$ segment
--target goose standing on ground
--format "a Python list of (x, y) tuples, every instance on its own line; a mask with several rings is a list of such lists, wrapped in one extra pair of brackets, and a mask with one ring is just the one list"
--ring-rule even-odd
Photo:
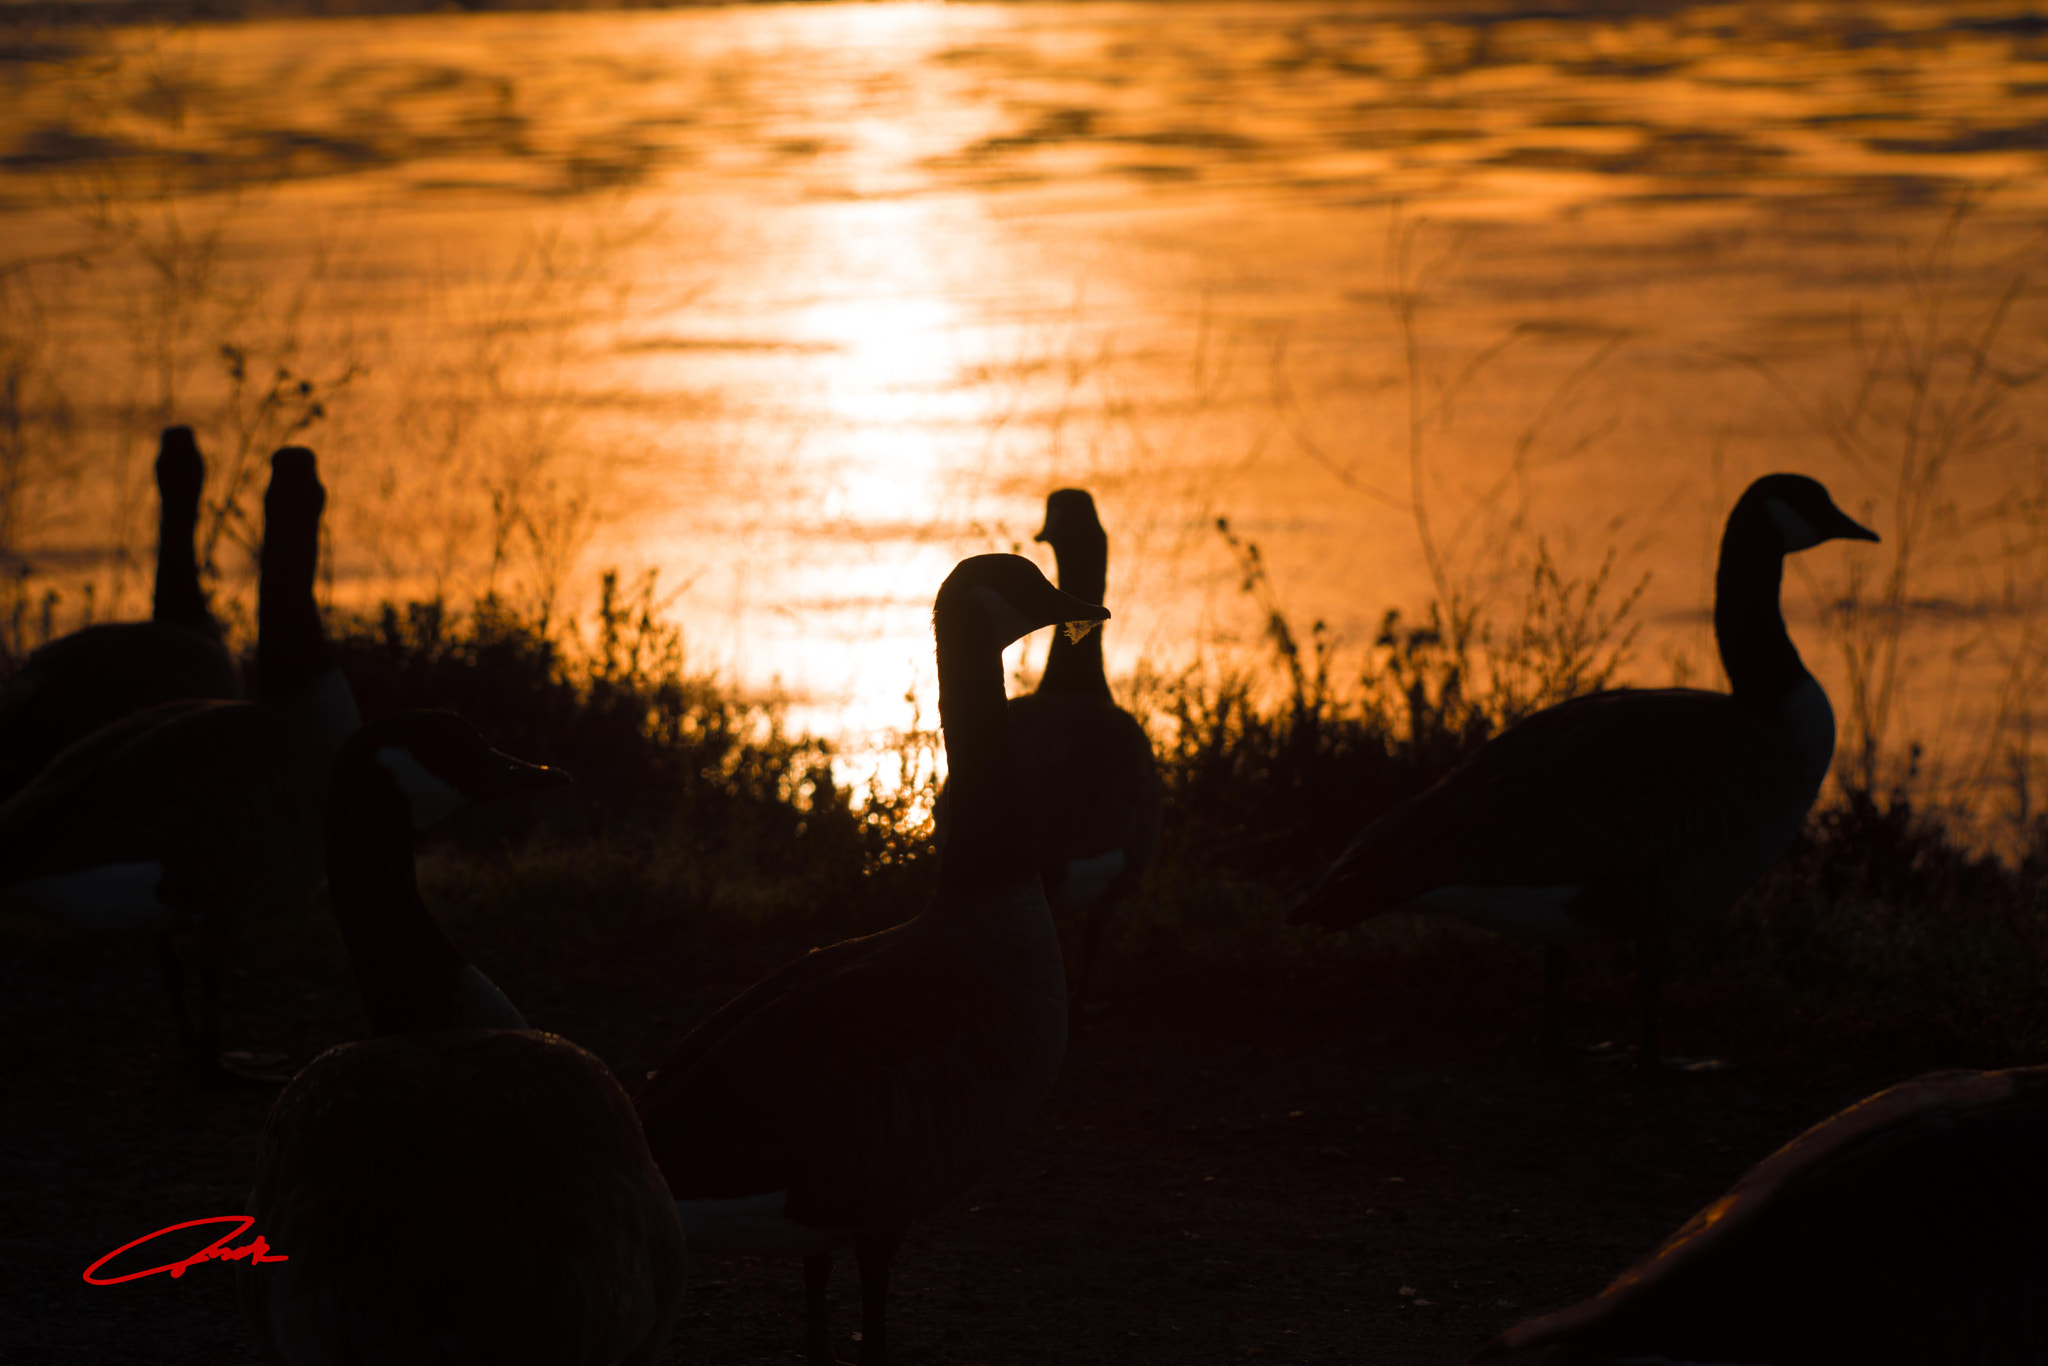
[[(1065, 631), (1054, 631), (1043, 674), (1035, 691), (1009, 702), (1012, 733), (1026, 810), (1034, 822), (1041, 876), (1056, 922), (1079, 939), (1078, 951), (1070, 950), (1077, 1000), (1087, 987), (1100, 936), (1115, 906), (1137, 885), (1156, 853), (1162, 822), (1162, 796), (1151, 741), (1136, 719), (1115, 704), (1105, 673), (1101, 630), (1074, 641)], [(1044, 526), (1035, 539), (1054, 547), (1060, 590), (1087, 603), (1105, 602), (1108, 541), (1091, 496), (1081, 489), (1062, 489), (1047, 497)]]
[(1732, 510), (1722, 539), (1714, 611), (1715, 631), (1731, 694), (1685, 689), (1608, 691), (1574, 699), (1532, 715), (1499, 735), (1441, 783), (1373, 821), (1323, 875), (1293, 919), (1337, 928), (1394, 909), (1448, 914), (1546, 946), (1543, 1044), (1556, 1049), (1564, 944), (1599, 936), (1628, 936), (1636, 942), (1642, 1013), (1641, 1066), (1658, 1066), (1661, 973), (1669, 934), (1676, 925), (1724, 910), (1770, 866), (1795, 837), (1829, 769), (1834, 743), (1833, 715), (1824, 692), (1804, 667), (1786, 631), (1778, 600), (1784, 556), (1833, 539), (1878, 540), (1840, 511), (1819, 482), (1793, 474), (1773, 474), (1752, 483)]
[(164, 429), (154, 472), (161, 500), (152, 620), (90, 626), (45, 644), (30, 655), (0, 689), (0, 802), (24, 786), (62, 749), (107, 724), (160, 702), (194, 698), (236, 699), (242, 695), (240, 679), (200, 582), (194, 544), (205, 465), (189, 427), (176, 426)]
[(237, 1269), (244, 1316), (270, 1364), (321, 1366), (342, 1362), (520, 1362), (646, 1366), (661, 1360), (684, 1299), (683, 1229), (629, 1100), (602, 1061), (567, 1040), (528, 1028), (518, 1012), (448, 939), (422, 902), (415, 882), (413, 837), (465, 805), (567, 781), (562, 774), (497, 753), (458, 715), (413, 711), (364, 726), (336, 756), (327, 810), (326, 860), (333, 904), (375, 1037), (323, 1052), (279, 1096), (266, 1123), (246, 1214), (285, 1262)]
[(679, 1044), (635, 1096), (650, 1145), (676, 1199), (693, 1252), (801, 1255), (807, 1290), (807, 1350), (812, 1366), (834, 1363), (824, 1296), (834, 1253), (851, 1244), (859, 1260), (863, 1302), (860, 1365), (881, 1366), (887, 1359), (884, 1311), (888, 1264), (906, 1226), (958, 1192), (1035, 1113), (1057, 1077), (1068, 1031), (1064, 969), (1021, 801), (1002, 675), (1002, 650), (1031, 630), (1064, 622), (1079, 630), (1109, 617), (1105, 609), (1061, 593), (1021, 556), (985, 555), (962, 560), (939, 589), (933, 614), (952, 815), (934, 899), (916, 919), (874, 935), (815, 950), (765, 979), (709, 1017)]
[[(69, 748), (0, 809), (0, 909), (84, 934), (155, 939), (187, 1062), (203, 1080), (227, 1078), (216, 1044), (220, 962), (224, 941), (242, 920), (304, 898), (322, 876), (321, 817), (332, 755), (360, 723), (351, 692), (329, 653), (313, 592), (324, 497), (311, 451), (287, 447), (273, 456), (259, 594), (258, 695), (256, 702), (190, 700), (160, 704), (106, 726)], [(187, 924), (198, 930), (202, 1002), (196, 1027), (185, 1006), (184, 969), (171, 933)]]
[(1839, 1363), (2039, 1363), (2048, 1357), (2048, 1125), (2048, 1067), (2005, 1071), (1937, 1073), (1896, 1085), (1822, 1122), (1745, 1174), (1729, 1192), (1695, 1216), (1657, 1250), (1588, 1302), (1519, 1324), (1483, 1347), (1473, 1360), (1546, 1349), (1548, 1363), (1768, 1363), (1772, 1366), (1835, 1366)]

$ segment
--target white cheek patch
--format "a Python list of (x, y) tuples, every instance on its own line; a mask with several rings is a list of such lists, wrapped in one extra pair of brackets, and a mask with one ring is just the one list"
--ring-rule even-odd
[(1829, 701), (1819, 683), (1808, 675), (1782, 702), (1773, 720), (1784, 736), (1803, 777), (1816, 790), (1825, 778), (1832, 760), (1836, 735), (1835, 721)]
[(1823, 539), (1806, 519), (1779, 498), (1766, 498), (1766, 506), (1781, 535), (1785, 553), (1794, 553), (1817, 545)]
[(351, 690), (341, 670), (336, 667), (320, 675), (285, 704), (305, 728), (302, 733), (314, 739), (330, 753), (361, 726), (360, 714)]
[(459, 790), (424, 767), (407, 749), (397, 746), (387, 746), (377, 750), (376, 761), (397, 779), (410, 804), (412, 828), (416, 831), (430, 830), (470, 803)]
[(1489, 930), (1526, 942), (1571, 943), (1594, 938), (1593, 932), (1568, 909), (1584, 890), (1583, 883), (1536, 887), (1484, 887), (1456, 885), (1437, 888), (1401, 906), (1402, 910), (1456, 915)]
[(158, 861), (106, 865), (26, 880), (0, 889), (0, 906), (82, 933), (105, 937), (153, 936), (167, 933), (186, 918), (185, 911), (158, 900), (157, 889), (164, 872)]
[(851, 1243), (855, 1231), (850, 1228), (816, 1228), (798, 1223), (784, 1214), (788, 1192), (779, 1191), (750, 1197), (677, 1201), (676, 1207), (684, 1229), (686, 1246), (694, 1253), (813, 1256), (839, 1251)]
[(341, 670), (336, 668), (321, 676), (311, 687), (323, 736), (330, 738), (336, 746), (362, 726), (361, 716), (351, 688)]
[(984, 585), (978, 585), (972, 590), (974, 598), (1000, 644), (1005, 647), (1036, 629), (1000, 593)]
[(1091, 859), (1072, 860), (1067, 864), (1064, 878), (1055, 897), (1053, 909), (1059, 914), (1072, 914), (1093, 905), (1108, 889), (1122, 872), (1125, 864), (1125, 853), (1121, 850), (1114, 850)]
[(452, 1027), (506, 1030), (525, 1030), (530, 1027), (517, 1009), (491, 981), (472, 964), (465, 964), (457, 978), (453, 999)]

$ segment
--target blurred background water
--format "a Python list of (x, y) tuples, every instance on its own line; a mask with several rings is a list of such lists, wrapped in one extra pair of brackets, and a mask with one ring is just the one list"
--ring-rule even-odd
[[(933, 709), (928, 603), (954, 558), (1029, 544), (1049, 489), (1090, 487), (1111, 533), (1111, 673), (1223, 666), (1264, 652), (1263, 613), (1215, 519), (1251, 542), (1296, 628), (1327, 621), (1341, 667), (1376, 638), (1384, 611), (1454, 597), (1511, 626), (1542, 555), (1584, 588), (1613, 554), (1603, 604), (1643, 579), (1630, 679), (1719, 685), (1707, 619), (1721, 518), (1748, 479), (1776, 468), (1812, 473), (1887, 540), (1797, 559), (1785, 594), (1795, 636), (1846, 720), (1963, 785), (2028, 774), (2048, 563), (2048, 480), (2039, 369), (2048, 356), (2048, 308), (2031, 282), (2048, 224), (2048, 26), (2024, 3), (1665, 4), (1634, 11), (1265, 0), (1251, 4), (892, 4), (277, 20), (167, 27), (16, 26), (0, 59), (0, 538), (18, 641), (57, 591), (52, 620), (145, 611), (155, 428), (192, 422), (226, 491), (286, 437), (316, 446), (329, 487), (334, 598), (493, 591), (576, 611), (604, 568), (649, 572), (697, 667), (789, 698), (792, 723), (849, 743)], [(218, 524), (223, 597), (245, 602), (252, 527), (232, 514)]]

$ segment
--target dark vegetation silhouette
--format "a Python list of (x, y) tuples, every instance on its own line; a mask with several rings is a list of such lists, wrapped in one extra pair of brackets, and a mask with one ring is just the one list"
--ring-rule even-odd
[[(448, 911), (459, 926), (473, 905), (490, 904), (492, 952), (567, 976), (653, 982), (686, 970), (708, 1008), (789, 953), (891, 924), (931, 887), (932, 731), (914, 723), (889, 741), (907, 782), (835, 779), (831, 743), (787, 732), (776, 706), (686, 668), (678, 628), (657, 616), (654, 586), (607, 575), (593, 616), (581, 623), (492, 596), (461, 605), (434, 598), (328, 615), (328, 641), (368, 720), (419, 706), (458, 710), (505, 747), (571, 771), (577, 791), (520, 816), (473, 814), (454, 821), (439, 876), (469, 887)], [(1453, 923), (1382, 921), (1332, 939), (1284, 925), (1286, 911), (1366, 820), (1437, 782), (1499, 730), (1533, 710), (1617, 681), (1629, 632), (1605, 579), (1567, 581), (1546, 559), (1533, 570), (1523, 616), (1552, 622), (1544, 648), (1466, 613), (1388, 611), (1375, 642), (1347, 666), (1320, 623), (1298, 627), (1266, 580), (1257, 549), (1227, 528), (1270, 645), (1265, 665), (1133, 679), (1124, 694), (1155, 739), (1165, 810), (1159, 860), (1103, 940), (1099, 981), (1107, 996), (1177, 992), (1232, 979), (1361, 992), (1389, 971), (1430, 1000), (1472, 991), (1475, 961), (1518, 973), (1523, 952)], [(1784, 858), (1726, 915), (1674, 945), (1670, 980), (1687, 1013), (1711, 1012), (1731, 1052), (1825, 1038), (1991, 1061), (2027, 1059), (2048, 1040), (2048, 1007), (2037, 987), (2048, 966), (2048, 821), (2031, 821), (2007, 858), (1985, 851), (1975, 833), (1896, 788), (1830, 787)], [(1630, 963), (1589, 952), (1567, 1010), (1618, 1029), (1630, 1006)]]

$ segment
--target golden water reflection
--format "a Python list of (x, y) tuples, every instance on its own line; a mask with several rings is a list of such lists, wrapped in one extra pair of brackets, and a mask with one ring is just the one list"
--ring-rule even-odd
[[(2048, 29), (2023, 4), (1678, 5), (1622, 16), (1264, 0), (1255, 4), (793, 5), (681, 11), (292, 21), (70, 35), (0, 69), (0, 220), (8, 260), (95, 251), (90, 273), (59, 263), (5, 276), (9, 320), (67, 392), (75, 461), (12, 534), (45, 565), (97, 565), (147, 517), (137, 487), (150, 427), (172, 411), (222, 448), (261, 405), (223, 377), (222, 342), (317, 380), (327, 414), (311, 429), (333, 486), (339, 594), (591, 585), (600, 567), (660, 567), (697, 663), (793, 695), (796, 722), (854, 738), (907, 719), (906, 689), (930, 703), (929, 594), (958, 555), (1029, 544), (1046, 490), (1092, 487), (1112, 528), (1112, 668), (1244, 657), (1262, 647), (1215, 517), (1260, 542), (1280, 597), (1301, 623), (1322, 617), (1356, 657), (1389, 606), (1419, 609), (1436, 589), (1417, 534), (1415, 469), (1444, 572), (1512, 617), (1538, 542), (1581, 576), (1615, 548), (1621, 580), (1652, 572), (1635, 676), (1714, 678), (1704, 619), (1720, 517), (1747, 479), (1775, 467), (1810, 471), (1889, 538), (1883, 552), (1831, 546), (1805, 558), (1787, 596), (1806, 655), (1846, 711), (1847, 678), (1815, 615), (1841, 598), (1858, 553), (1890, 567), (1900, 460), (1948, 451), (1915, 551), (1908, 733), (1993, 752), (1986, 724), (2030, 715), (2039, 586), (2040, 389), (2008, 385), (1993, 423), (1954, 439), (1911, 427), (1914, 355), (1932, 408), (1953, 417), (1975, 380), (1938, 360), (1998, 324), (1995, 373), (2021, 377), (2039, 360), (2048, 314), (2030, 288), (1996, 313), (2048, 224)], [(1983, 197), (1946, 256), (1932, 250), (1960, 196)]]

